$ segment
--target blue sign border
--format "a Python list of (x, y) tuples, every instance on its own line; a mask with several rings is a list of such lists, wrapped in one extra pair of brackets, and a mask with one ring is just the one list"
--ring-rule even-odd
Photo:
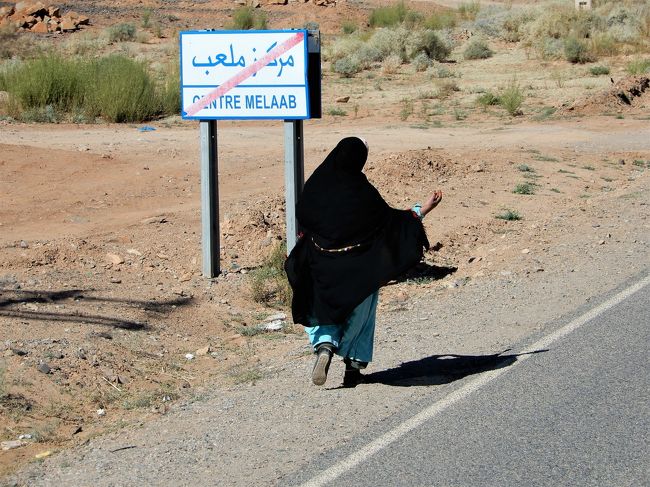
[[(305, 29), (296, 29), (294, 30), (211, 30), (183, 31), (179, 33), (180, 90), (181, 102), (181, 116), (183, 120), (303, 120), (311, 118), (310, 105), (310, 98), (308, 82), (308, 31)], [(224, 34), (243, 34), (280, 33), (295, 34), (299, 32), (304, 32), (304, 85), (306, 100), (306, 106), (307, 112), (306, 116), (290, 116), (286, 117), (270, 116), (243, 117), (219, 116), (187, 116), (183, 110), (183, 99), (185, 86), (183, 82), (183, 47), (182, 39), (183, 35), (214, 35), (215, 33)], [(266, 85), (266, 87), (279, 87), (286, 86), (299, 87), (303, 85)], [(218, 88), (219, 85), (207, 86), (203, 85), (200, 87)], [(233, 88), (242, 87), (247, 87), (243, 84)], [(196, 87), (188, 85), (187, 88)]]

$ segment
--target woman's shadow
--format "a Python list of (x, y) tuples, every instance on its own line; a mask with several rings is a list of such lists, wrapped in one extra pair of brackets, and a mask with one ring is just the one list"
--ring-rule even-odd
[[(393, 386), (403, 387), (441, 385), (461, 379), (467, 376), (487, 371), (494, 370), (509, 366), (514, 363), (521, 354), (504, 354), (510, 350), (505, 350), (499, 353), (488, 355), (459, 355), (453, 354), (429, 356), (418, 360), (405, 362), (394, 368), (363, 375), (362, 383), (376, 383)], [(538, 350), (530, 352), (524, 354), (545, 352), (547, 350)]]

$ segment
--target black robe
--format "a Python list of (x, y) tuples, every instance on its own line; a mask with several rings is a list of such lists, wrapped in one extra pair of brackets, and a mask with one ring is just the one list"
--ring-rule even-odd
[(387, 204), (361, 171), (367, 159), (367, 149), (362, 140), (354, 137), (343, 139), (307, 181), (296, 208), (299, 225), (303, 233), (285, 263), (285, 270), (293, 291), (292, 310), (294, 322), (309, 326), (308, 317), (314, 317), (319, 323), (343, 325), (354, 308), (382, 285), (403, 273), (420, 261), (429, 244), (420, 219), (409, 210), (394, 209)]

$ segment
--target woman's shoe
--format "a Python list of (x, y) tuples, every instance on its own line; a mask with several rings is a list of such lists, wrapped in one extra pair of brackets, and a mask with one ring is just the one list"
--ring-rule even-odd
[(364, 378), (363, 374), (361, 374), (361, 370), (365, 368), (369, 364), (366, 362), (361, 362), (353, 359), (345, 358), (344, 362), (346, 366), (343, 381), (343, 387), (355, 387), (359, 384), (363, 382)]
[(316, 360), (312, 372), (312, 382), (316, 385), (321, 385), (325, 384), (334, 349), (333, 344), (326, 343), (318, 345), (316, 352)]

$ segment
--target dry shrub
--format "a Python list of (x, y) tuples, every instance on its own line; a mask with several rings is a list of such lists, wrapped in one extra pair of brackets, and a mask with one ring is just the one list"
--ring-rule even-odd
[(397, 55), (391, 55), (383, 60), (381, 69), (384, 74), (394, 74), (398, 72), (401, 65), (402, 61), (401, 57)]
[(410, 31), (401, 26), (394, 29), (378, 29), (372, 36), (369, 41), (370, 45), (377, 49), (381, 53), (382, 59), (384, 59), (392, 55), (399, 56), (402, 61), (406, 61), (408, 58), (406, 48), (410, 33)]
[(443, 61), (450, 55), (450, 47), (442, 40), (435, 31), (429, 29), (411, 31), (411, 35), (407, 36), (405, 47), (406, 55), (410, 60), (421, 53), (426, 54), (428, 58), (432, 60)]
[(441, 99), (449, 98), (454, 92), (461, 91), (456, 81), (450, 79), (440, 80), (440, 81), (436, 82), (437, 90), (437, 97)]
[(273, 305), (287, 306), (291, 303), (292, 292), (284, 268), (284, 263), (286, 259), (286, 245), (283, 244), (275, 246), (266, 260), (260, 267), (249, 274), (250, 278), (251, 294), (252, 298), (255, 302)]
[(490, 48), (485, 41), (481, 39), (474, 38), (470, 40), (467, 46), (463, 52), (463, 57), (467, 60), (486, 59), (493, 56), (494, 52)]

